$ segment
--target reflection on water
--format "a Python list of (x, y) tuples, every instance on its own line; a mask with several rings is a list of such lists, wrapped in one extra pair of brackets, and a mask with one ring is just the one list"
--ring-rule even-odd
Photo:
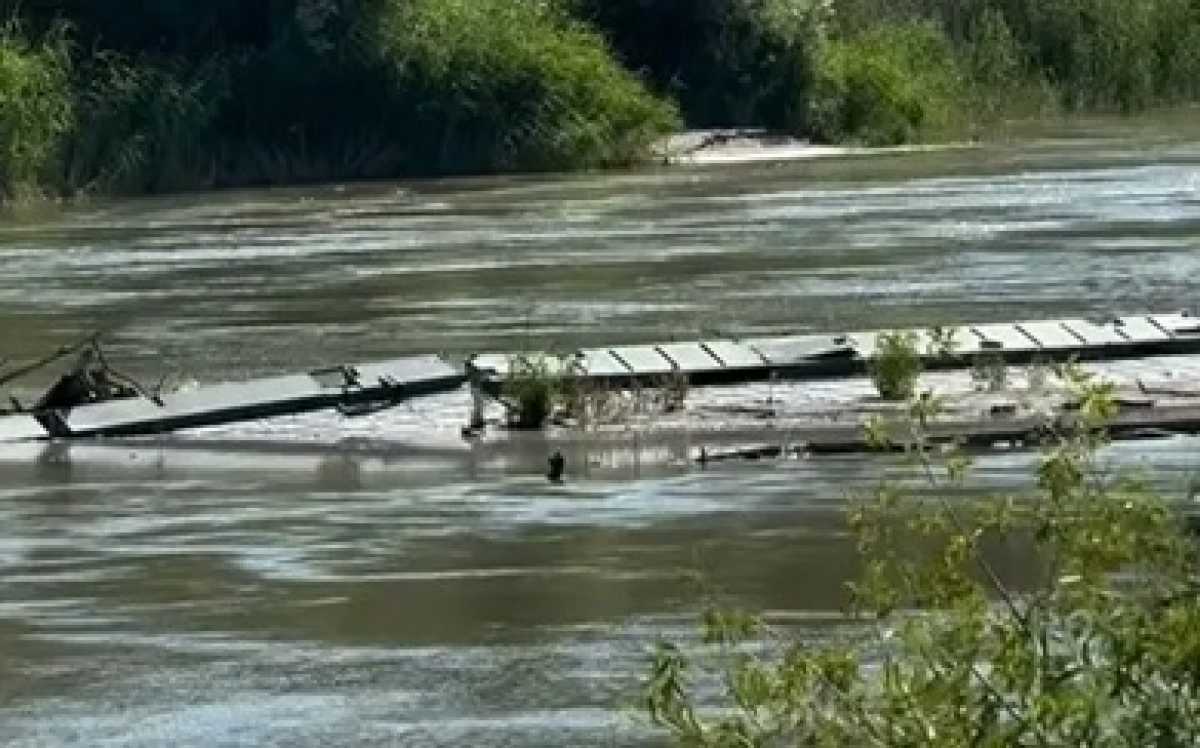
[[(642, 725), (618, 710), (634, 701), (646, 645), (661, 635), (684, 635), (699, 604), (693, 571), (745, 606), (798, 614), (812, 628), (836, 614), (853, 560), (841, 520), (848, 496), (904, 469), (890, 461), (845, 457), (690, 468), (678, 443), (573, 448), (568, 483), (552, 487), (540, 476), (552, 442), (535, 439), (500, 450), (465, 444), (458, 436), (466, 399), (456, 393), (348, 424), (320, 414), (151, 441), (7, 446), (0, 456), (0, 741), (7, 745), (638, 745), (650, 740)], [(946, 319), (986, 320), (1194, 306), (1200, 237), (1200, 146), (1195, 134), (1144, 122), (1115, 124), (1057, 140), (933, 153), (586, 176), (472, 180), (236, 193), (94, 204), (45, 222), (0, 226), (0, 357), (29, 357), (97, 327), (111, 330), (113, 354), (143, 376), (164, 368), (199, 380), (414, 352), (684, 337), (697, 333), (835, 330)], [(1113, 464), (1160, 467), (1165, 489), (1178, 496), (1197, 470), (1196, 441), (1178, 439), (1114, 447)], [(983, 483), (999, 491), (1024, 486), (1030, 455), (988, 455), (978, 466)], [(1191, 376), (1197, 362), (1121, 364), (1112, 374)], [(1016, 579), (1027, 570), (1023, 548), (997, 548), (997, 564)], [(845, 398), (865, 384), (823, 383), (795, 396)]]

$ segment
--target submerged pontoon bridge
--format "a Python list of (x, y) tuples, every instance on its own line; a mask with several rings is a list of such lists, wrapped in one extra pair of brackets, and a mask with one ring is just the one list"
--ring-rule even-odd
[[(652, 384), (667, 377), (683, 375), (693, 385), (762, 381), (774, 378), (795, 380), (853, 376), (866, 372), (883, 330), (839, 335), (814, 335), (727, 339), (587, 349), (567, 356), (549, 359), (547, 363), (559, 373), (615, 384)], [(1119, 317), (1105, 322), (1071, 319), (942, 327), (937, 341), (929, 329), (914, 329), (916, 347), (927, 369), (970, 368), (982, 355), (1014, 365), (1041, 360), (1063, 361), (1073, 358), (1080, 361), (1116, 360), (1159, 355), (1200, 353), (1200, 318), (1184, 313)], [(496, 389), (508, 375), (514, 357), (503, 353), (475, 356), (470, 363)]]
[(50, 412), (36, 411), (0, 417), (0, 442), (60, 438), (153, 435), (185, 429), (255, 420), (270, 417), (333, 409), (352, 414), (388, 407), (416, 398), (456, 390), (465, 382), (462, 370), (433, 355), (352, 366), (337, 366), (306, 373), (207, 386), (185, 391), (158, 394), (158, 402), (142, 397), (117, 399)]
[[(435, 356), (421, 356), (357, 365), (339, 365), (306, 373), (215, 385), (149, 397), (124, 397), (67, 408), (29, 409), (0, 416), (0, 442), (111, 436), (140, 436), (323, 410), (359, 415), (422, 397), (457, 390), (468, 382), (494, 394), (500, 390), (515, 358), (509, 353), (473, 356), (460, 366)], [(844, 334), (713, 340), (586, 349), (566, 356), (544, 358), (557, 372), (585, 381), (618, 386), (654, 386), (671, 377), (686, 379), (691, 385), (850, 376), (866, 372), (882, 331)], [(912, 330), (927, 369), (971, 367), (982, 355), (1011, 364), (1042, 360), (1111, 360), (1160, 355), (1200, 353), (1200, 319), (1186, 313), (1121, 317), (1105, 322), (1071, 319), (943, 327), (936, 339), (928, 330)]]

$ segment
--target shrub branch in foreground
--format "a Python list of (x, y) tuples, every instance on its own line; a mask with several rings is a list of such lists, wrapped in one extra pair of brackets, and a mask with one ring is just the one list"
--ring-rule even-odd
[[(909, 453), (924, 476), (925, 492), (888, 483), (852, 509), (850, 523), (858, 543), (861, 571), (851, 586), (847, 640), (824, 645), (801, 642), (744, 613), (713, 609), (705, 617), (699, 652), (674, 643), (659, 644), (648, 680), (645, 705), (652, 720), (685, 746), (1021, 746), (1025, 745), (1188, 746), (1200, 741), (1200, 613), (1195, 576), (1196, 548), (1183, 532), (1176, 514), (1144, 484), (1105, 476), (1095, 461), (1105, 424), (1115, 413), (1112, 389), (1067, 366), (1061, 371), (1083, 402), (1078, 420), (1060, 426), (1037, 466), (1037, 496), (976, 500), (946, 498), (970, 483), (969, 461), (960, 455), (935, 454), (922, 435), (922, 424), (936, 414), (937, 398), (915, 401)], [(1018, 543), (1034, 554), (1039, 579), (1024, 590), (1008, 586), (985, 550), (1004, 541)]]

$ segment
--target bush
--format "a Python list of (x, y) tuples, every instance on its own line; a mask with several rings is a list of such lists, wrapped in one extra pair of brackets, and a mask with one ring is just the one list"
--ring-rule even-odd
[(219, 61), (192, 68), (172, 67), (134, 61), (118, 54), (106, 53), (89, 60), (84, 68), (85, 76), (77, 95), (79, 120), (66, 142), (64, 171), (65, 185), (69, 190), (138, 193), (213, 186), (216, 167), (212, 146), (214, 138), (212, 128), (217, 113), (228, 97), (226, 71)]
[[(629, 164), (650, 155), (652, 144), (678, 124), (674, 106), (651, 95), (636, 77), (616, 64), (602, 38), (558, 9), (560, 3), (535, 0), (290, 0), (270, 4), (224, 1), (208, 5), (166, 0), (131, 18), (115, 0), (101, 0), (67, 12), (80, 39), (73, 71), (64, 26), (39, 47), (26, 42), (12, 28), (0, 37), (0, 200), (18, 184), (37, 184), (57, 190), (136, 193), (213, 187), (452, 172), (581, 168)], [(61, 12), (36, 3), (13, 6), (33, 24), (45, 29)]]
[(314, 38), (298, 32), (265, 51), (244, 51), (228, 60), (230, 95), (213, 127), (218, 141), (219, 185), (300, 183), (341, 179), (382, 178), (414, 173), (425, 133), (420, 132), (413, 99), (372, 54), (367, 42), (342, 39), (340, 48), (330, 39)]
[(1183, 0), (1161, 0), (1156, 4), (1159, 11), (1155, 25), (1155, 49), (1157, 53), (1155, 74), (1160, 99), (1171, 102), (1194, 101), (1200, 96), (1200, 4)]
[(1154, 72), (1155, 61), (1153, 17), (1158, 3), (1130, 3), (1120, 0), (1056, 0), (1052, 2), (1029, 3), (1025, 9), (1028, 35), (1035, 59), (1062, 93), (1064, 101), (1072, 108), (1118, 107), (1127, 110), (1142, 108), (1152, 100), (1155, 90)]
[(12, 22), (0, 28), (0, 202), (38, 189), (52, 178), (63, 135), (71, 128), (73, 115), (70, 87), (71, 67), (65, 30), (60, 26), (39, 42), (28, 41), (19, 26)]
[(922, 369), (922, 363), (918, 343), (919, 339), (916, 333), (910, 331), (883, 332), (877, 338), (875, 351), (869, 361), (869, 370), (878, 394), (885, 400), (904, 400), (913, 397)]
[(829, 21), (829, 4), (818, 0), (704, 0), (682, 3), (675, 0), (572, 0), (576, 12), (607, 34), (626, 66), (645, 73), (658, 92), (677, 98), (689, 124), (696, 127), (759, 126), (802, 133), (807, 129), (807, 101), (818, 55)]
[[(702, 632), (712, 658), (696, 659), (675, 643), (660, 643), (649, 677), (646, 704), (651, 718), (685, 746), (1060, 746), (1190, 746), (1200, 741), (1200, 606), (1196, 576), (1197, 547), (1166, 503), (1139, 484), (1104, 477), (1093, 463), (1102, 440), (1094, 434), (1114, 413), (1111, 388), (1074, 379), (1084, 410), (1077, 429), (1060, 432), (1037, 467), (1038, 495), (1027, 501), (1000, 498), (977, 502), (947, 498), (947, 489), (965, 490), (968, 470), (961, 455), (939, 465), (920, 436), (908, 450), (929, 477), (930, 496), (913, 495), (889, 485), (852, 511), (850, 522), (860, 550), (862, 575), (850, 589), (856, 635), (847, 643), (816, 643), (769, 630), (759, 617), (716, 608), (705, 615)], [(1024, 592), (1007, 586), (984, 552), (989, 544), (1009, 542), (1027, 547), (1044, 575)], [(695, 698), (702, 685), (717, 695), (702, 707)]]
[(526, 429), (540, 429), (551, 414), (560, 388), (559, 377), (552, 372), (549, 360), (542, 356), (534, 357), (519, 354), (508, 361), (508, 374), (503, 383), (502, 393), (509, 407), (509, 424), (511, 428)]
[(995, 9), (986, 9), (972, 26), (965, 41), (964, 57), (969, 79), (973, 84), (993, 93), (1023, 85), (1028, 75), (1028, 65), (1026, 56), (1001, 12)]
[(878, 28), (845, 40), (831, 42), (820, 60), (810, 115), (813, 137), (824, 142), (856, 141), (875, 146), (900, 144), (916, 139), (923, 133), (947, 127), (956, 115), (965, 92), (959, 62), (947, 37), (932, 23), (925, 22)]
[(572, 21), (553, 4), (534, 0), (415, 0), (387, 3), (371, 23), (377, 51), (394, 73), (395, 84), (418, 102), (406, 135), (417, 138), (426, 168), (440, 172), (491, 171), (505, 169), (543, 170), (628, 164), (646, 157), (657, 138), (678, 126), (673, 107), (653, 97), (639, 81), (615, 62), (602, 38), (578, 22)]
[(301, 5), (336, 3), (350, 5), (361, 0), (271, 0), (267, 2), (248, 2), (244, 0), (141, 0), (134, 5), (126, 0), (0, 0), (0, 15), (18, 14), (34, 28), (44, 28), (62, 21), (70, 23), (81, 50), (86, 54), (104, 50), (135, 57), (145, 54), (158, 58), (205, 60), (218, 51), (249, 45), (267, 45), (271, 32)]
[(983, 3), (994, 14), (1001, 14), (1016, 40), (1027, 50), (1035, 75), (1050, 82), (1066, 106), (1076, 109), (1106, 109), (1137, 110), (1160, 102), (1195, 96), (1199, 90), (1196, 76), (1200, 71), (1200, 61), (1195, 42), (1200, 39), (1200, 7), (1189, 0), (1156, 0), (1152, 2), (1127, 2), (1123, 0), (1020, 0), (1004, 3), (988, 0)]
[(1001, 392), (1005, 390), (1008, 384), (1008, 369), (1005, 359), (1000, 355), (992, 353), (976, 354), (972, 359), (972, 366), (970, 374), (972, 381), (976, 388), (989, 392)]
[[(830, 74), (824, 75), (824, 92), (814, 100), (825, 114), (830, 102), (846, 101), (842, 115), (819, 120), (818, 134), (827, 139), (851, 138), (871, 142), (890, 142), (920, 134), (929, 120), (929, 107), (915, 107), (912, 102), (927, 99), (956, 126), (986, 124), (1010, 115), (1035, 115), (1060, 106), (1078, 110), (1115, 109), (1133, 111), (1164, 102), (1194, 100), (1200, 93), (1200, 6), (1190, 0), (1157, 0), (1148, 3), (1114, 0), (838, 0)], [(930, 84), (921, 64), (911, 66), (912, 46), (898, 37), (924, 25), (944, 36), (957, 63), (967, 95), (939, 96), (941, 86), (935, 85), (924, 94), (908, 95), (902, 81), (913, 79), (912, 92)], [(897, 52), (890, 56), (870, 40), (893, 37), (884, 47)], [(873, 123), (858, 128), (874, 137), (856, 135), (855, 121)]]
[(134, 192), (409, 175), (621, 166), (646, 159), (662, 135), (679, 127), (676, 99), (691, 126), (760, 126), (825, 141), (886, 145), (941, 136), (961, 137), (977, 126), (1044, 112), (1052, 101), (1074, 108), (1136, 108), (1200, 98), (1200, 6), (1193, 0), (699, 0), (283, 0), (273, 2), (153, 0), (132, 15), (122, 0), (59, 3), (0, 0), (0, 15), (22, 19), (0, 31), (0, 200), (20, 191), (95, 190)]

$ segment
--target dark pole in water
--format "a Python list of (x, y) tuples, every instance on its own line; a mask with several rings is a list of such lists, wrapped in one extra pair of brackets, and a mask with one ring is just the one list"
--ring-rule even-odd
[(549, 467), (547, 474), (548, 481), (558, 483), (562, 482), (565, 469), (565, 460), (561, 452), (556, 450), (550, 457), (548, 461)]

